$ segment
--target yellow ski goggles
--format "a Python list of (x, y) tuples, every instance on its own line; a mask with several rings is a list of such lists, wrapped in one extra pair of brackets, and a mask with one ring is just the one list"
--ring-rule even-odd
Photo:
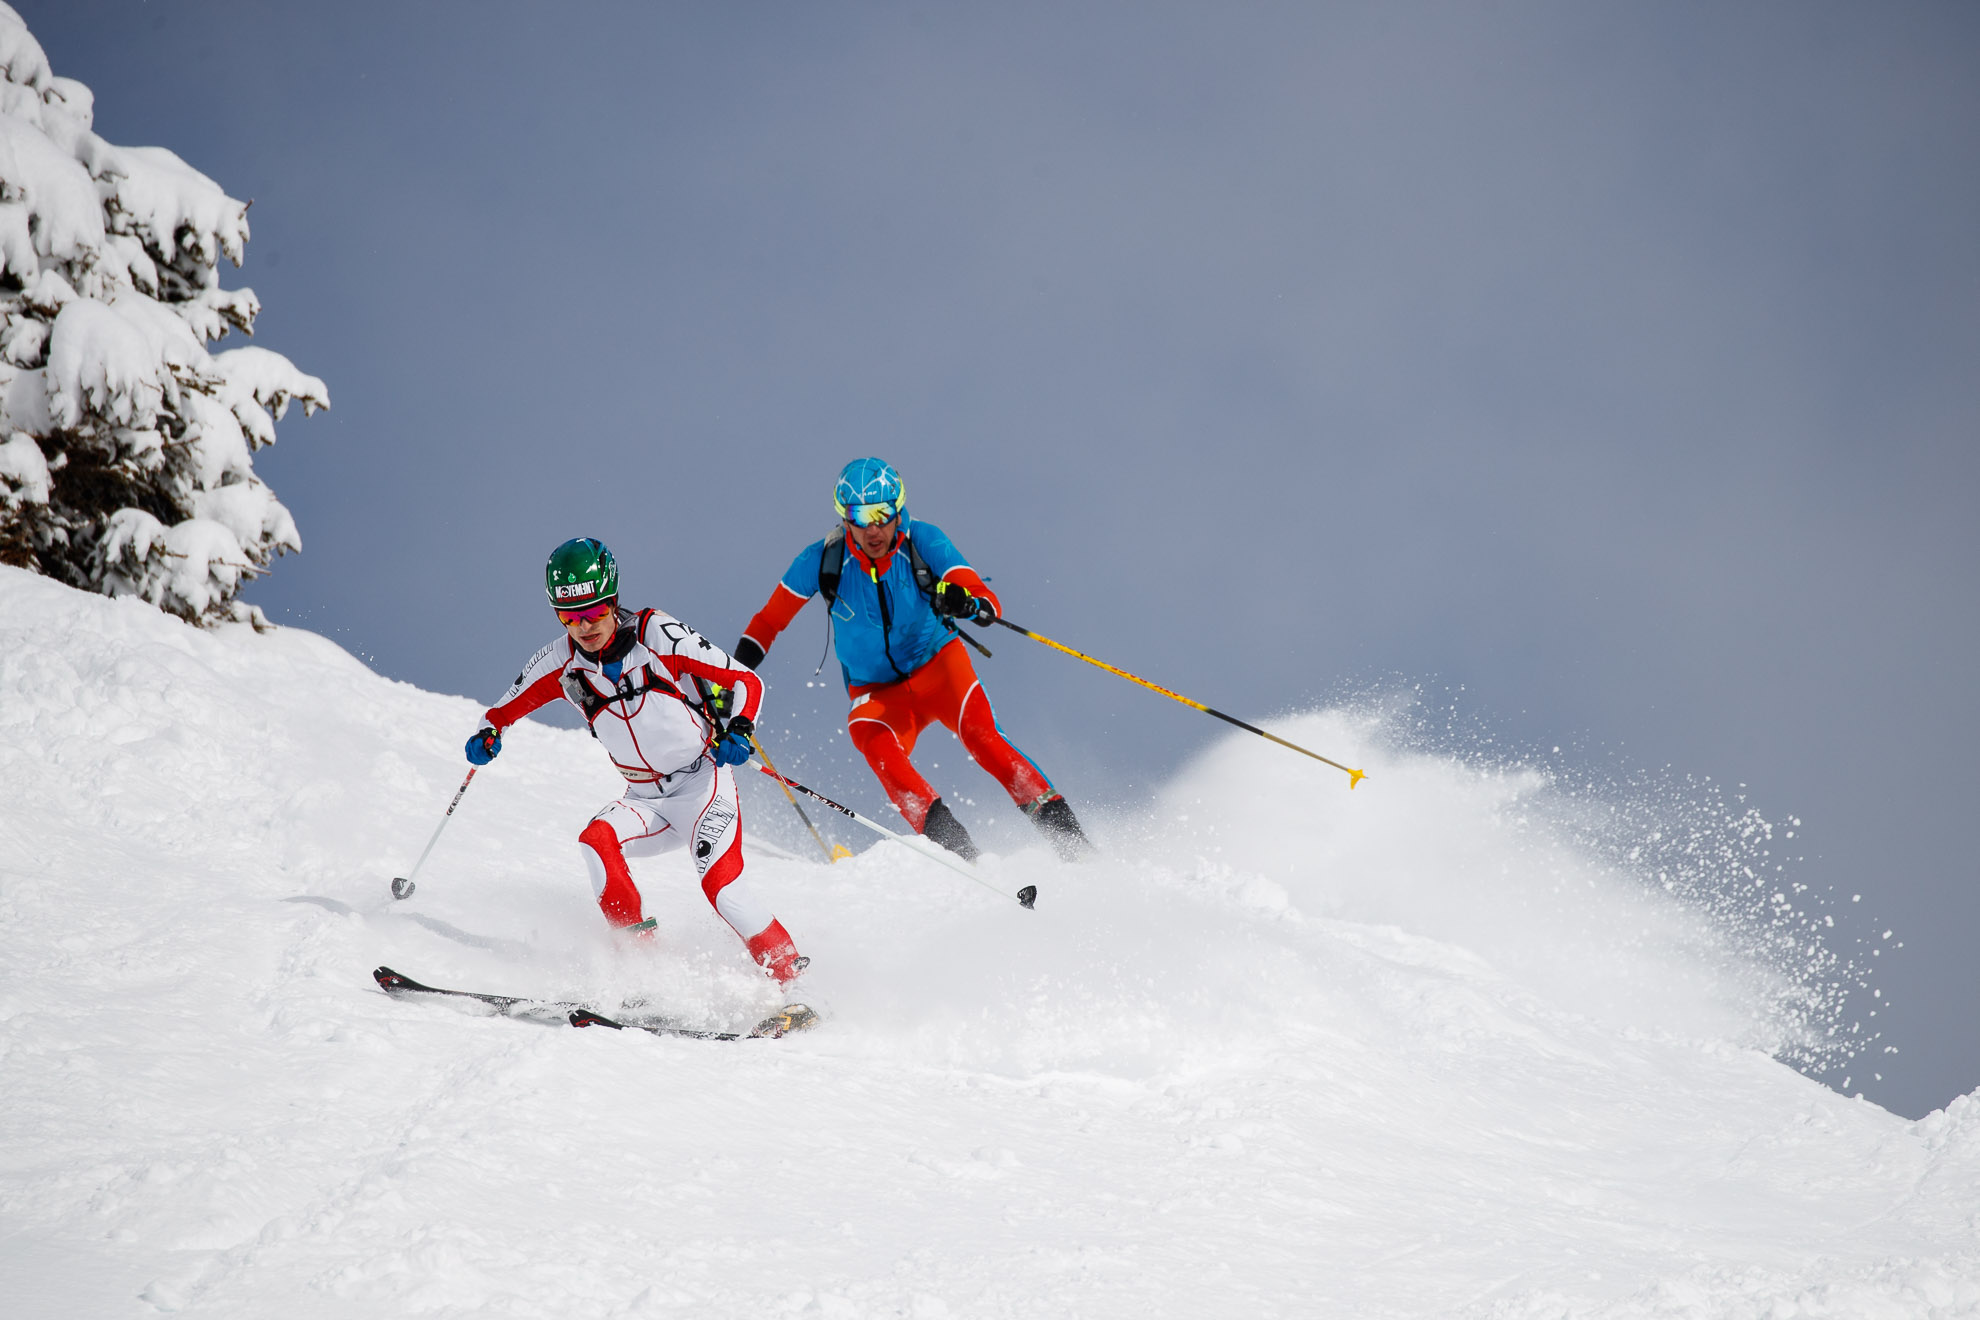
[(899, 506), (894, 500), (876, 503), (845, 505), (840, 503), (837, 507), (840, 517), (857, 528), (873, 527), (885, 524), (899, 516)]

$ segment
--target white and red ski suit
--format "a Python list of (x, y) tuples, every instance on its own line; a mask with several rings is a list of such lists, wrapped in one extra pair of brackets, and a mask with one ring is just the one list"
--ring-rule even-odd
[(625, 855), (647, 856), (689, 846), (704, 894), (720, 916), (742, 937), (753, 958), (781, 983), (796, 975), (798, 954), (786, 930), (745, 886), (739, 801), (732, 771), (716, 762), (710, 751), (714, 728), (703, 709), (704, 697), (695, 680), (733, 690), (727, 714), (755, 719), (764, 693), (763, 680), (699, 634), (660, 610), (619, 611), (615, 638), (598, 654), (587, 653), (566, 635), (539, 650), (485, 719), (499, 731), (560, 697), (578, 709), (629, 785), (624, 795), (598, 812), (578, 837), (600, 908), (615, 927), (641, 923), (643, 904)]

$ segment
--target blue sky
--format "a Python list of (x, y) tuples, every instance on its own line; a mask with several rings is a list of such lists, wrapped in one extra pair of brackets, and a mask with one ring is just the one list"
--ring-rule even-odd
[[(1844, 893), (1845, 940), (1896, 928), (1906, 949), (1877, 960), (1891, 1060), (1850, 1088), (1914, 1114), (1980, 1085), (1980, 962), (1966, 952), (1980, 909), (1969, 827), (1980, 719), (1970, 677), (1980, 634), (1974, 502), (1980, 471), (1980, 14), (1963, 5), (789, 5), (65, 3), (18, 5), (60, 73), (91, 84), (105, 138), (170, 147), (255, 207), (245, 282), (264, 300), (259, 339), (329, 382), (334, 411), (290, 423), (256, 467), (296, 513), (306, 547), (252, 595), (276, 618), (321, 630), (395, 678), (492, 698), (547, 631), (537, 585), (547, 549), (571, 534), (605, 536), (641, 598), (731, 641), (799, 547), (827, 528), (831, 478), (849, 457), (881, 453), (907, 472), (913, 505), (994, 577), (1013, 617), (1237, 714), (1258, 718), (1356, 691), (1410, 689), (1511, 749), (1548, 749), (1599, 776), (1655, 769), (1725, 785), (1771, 818), (1798, 817), (1796, 877)], [(1133, 802), (1220, 726), (1011, 637), (982, 668), (1005, 726), (1081, 801)], [(805, 686), (823, 636), (805, 614), (767, 666), (798, 756), (867, 807), (880, 796), (839, 740), (837, 692)], [(1013, 829), (979, 783), (973, 827)]]

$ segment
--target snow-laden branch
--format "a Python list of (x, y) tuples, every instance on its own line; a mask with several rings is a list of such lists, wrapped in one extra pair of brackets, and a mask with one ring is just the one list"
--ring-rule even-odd
[(54, 74), (43, 51), (15, 10), (0, 2), (0, 437), (0, 561), (22, 564), (86, 589), (139, 596), (199, 623), (254, 616), (234, 598), (242, 581), (301, 543), (292, 516), (252, 470), (252, 453), (276, 440), (276, 423), (297, 400), (307, 415), (330, 405), (326, 386), (277, 353), (255, 346), (214, 354), (207, 347), (235, 330), (250, 335), (261, 305), (252, 290), (220, 288), (219, 262), (241, 263), (248, 240), (247, 206), (165, 147), (117, 147), (96, 134), (90, 88)]

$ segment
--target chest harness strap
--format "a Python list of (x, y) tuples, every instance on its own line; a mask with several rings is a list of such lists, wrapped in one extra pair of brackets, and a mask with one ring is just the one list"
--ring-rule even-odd
[[(648, 663), (633, 673), (622, 673), (610, 695), (601, 694), (578, 672), (567, 669), (561, 674), (560, 685), (568, 699), (580, 709), (595, 739), (595, 719), (610, 705), (633, 701), (649, 693), (658, 692), (681, 701), (689, 709), (718, 727), (713, 705), (705, 692), (697, 692), (703, 699), (695, 702)], [(616, 650), (621, 655), (630, 650), (634, 638), (644, 645), (646, 628), (654, 610), (640, 610), (636, 628), (623, 631), (600, 654), (600, 659)]]

